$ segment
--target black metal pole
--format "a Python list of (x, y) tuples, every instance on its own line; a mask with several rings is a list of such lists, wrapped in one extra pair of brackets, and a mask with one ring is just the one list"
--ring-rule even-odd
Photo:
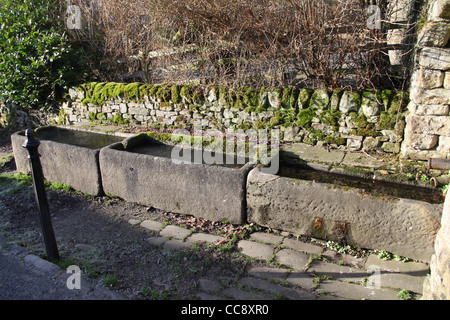
[(22, 146), (27, 149), (33, 182), (35, 195), (39, 210), (39, 213), (43, 236), (48, 257), (50, 261), (55, 261), (59, 260), (59, 254), (58, 250), (52, 225), (48, 202), (44, 182), (44, 178), (42, 168), (39, 157), (38, 150), (40, 143), (34, 136), (32, 129), (27, 129), (25, 133), (27, 139)]

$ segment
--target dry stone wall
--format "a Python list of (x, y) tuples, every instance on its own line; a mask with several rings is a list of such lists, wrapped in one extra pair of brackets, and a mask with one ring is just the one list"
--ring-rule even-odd
[(108, 122), (132, 122), (140, 125), (184, 128), (199, 124), (204, 129), (214, 128), (223, 131), (241, 129), (280, 129), (282, 141), (301, 142), (319, 145), (332, 145), (339, 148), (355, 151), (381, 150), (391, 153), (399, 153), (404, 131), (408, 93), (388, 90), (374, 90), (354, 91), (336, 90), (332, 92), (322, 89), (263, 88), (259, 92), (251, 88), (201, 87), (170, 85), (151, 85), (136, 83), (127, 85), (110, 83), (89, 83), (70, 91), (71, 100), (62, 106), (60, 121), (70, 123), (87, 121)]

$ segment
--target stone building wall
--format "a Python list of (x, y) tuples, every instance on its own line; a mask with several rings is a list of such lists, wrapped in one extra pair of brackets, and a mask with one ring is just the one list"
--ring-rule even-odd
[[(432, 0), (429, 5), (427, 21), (420, 33), (418, 41), (417, 68), (412, 80), (411, 101), (408, 107), (410, 113), (407, 119), (407, 124), (405, 132), (405, 139), (402, 149), (403, 155), (416, 158), (435, 157), (450, 158), (450, 118), (449, 114), (450, 94), (450, 50), (449, 46), (450, 30), (450, 0)], [(430, 274), (424, 282), (423, 299), (428, 300), (450, 300), (450, 196), (447, 194), (441, 219), (441, 227), (437, 234), (434, 246), (435, 252), (432, 257), (430, 267)]]
[(411, 79), (410, 100), (408, 107), (409, 114), (406, 119), (405, 139), (402, 146), (402, 155), (409, 158), (425, 160), (431, 157), (444, 158), (450, 158), (450, 118), (449, 114), (450, 94), (450, 50), (449, 46), (450, 28), (450, 2), (446, 0), (431, 0), (429, 4), (427, 20), (418, 33), (415, 71)]

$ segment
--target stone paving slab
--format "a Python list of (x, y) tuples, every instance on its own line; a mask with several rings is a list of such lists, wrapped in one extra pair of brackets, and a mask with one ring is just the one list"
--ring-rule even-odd
[(381, 270), (380, 277), (380, 283), (381, 287), (395, 288), (399, 290), (403, 289), (414, 292), (419, 294), (423, 294), (423, 283), (426, 277), (417, 277), (402, 273), (387, 273)]
[(293, 268), (297, 270), (304, 270), (309, 260), (309, 255), (289, 249), (282, 249), (276, 254), (275, 258), (276, 262), (278, 262), (285, 266)]
[(317, 162), (332, 164), (337, 164), (341, 163), (345, 156), (345, 152), (336, 150), (327, 150), (327, 149), (300, 143), (293, 143), (291, 144), (285, 144), (281, 146), (280, 154), (283, 158), (287, 158), (291, 160), (297, 160), (303, 162), (312, 162), (319, 163)]
[(160, 231), (164, 226), (165, 225), (161, 222), (152, 220), (144, 220), (140, 225), (140, 226), (150, 230), (153, 231)]
[(368, 258), (365, 264), (367, 268), (372, 265), (375, 265), (384, 271), (397, 272), (406, 273), (419, 276), (425, 276), (429, 271), (429, 266), (426, 264), (418, 262), (403, 262), (395, 260), (385, 260), (379, 259), (377, 255), (372, 254)]
[(201, 233), (193, 233), (193, 234), (189, 236), (186, 240), (188, 242), (192, 243), (197, 242), (216, 243), (221, 241), (225, 239), (224, 237), (209, 234)]
[(151, 244), (157, 246), (162, 246), (167, 240), (166, 238), (160, 237), (150, 237), (146, 240)]
[(292, 271), (292, 273), (291, 271), (286, 279), (287, 283), (298, 286), (306, 290), (312, 290), (314, 286), (314, 275), (306, 272)]
[(400, 300), (397, 296), (398, 291), (393, 290), (389, 289), (379, 288), (380, 289), (368, 288), (363, 286), (345, 282), (328, 280), (324, 280), (326, 281), (321, 282), (318, 289), (320, 290), (324, 290), (326, 294), (330, 294), (349, 299), (358, 300), (366, 299), (369, 300)]
[(280, 298), (286, 298), (290, 300), (315, 300), (315, 295), (309, 292), (302, 290), (290, 288), (275, 284), (266, 280), (255, 278), (249, 277), (245, 277), (239, 280), (239, 285), (245, 285), (277, 295)]
[(278, 235), (271, 234), (262, 232), (255, 232), (250, 235), (250, 239), (261, 242), (275, 245), (275, 244), (279, 244), (283, 241), (283, 237)]
[(283, 280), (287, 277), (288, 273), (289, 272), (285, 269), (281, 268), (269, 267), (253, 267), (248, 271), (248, 275), (255, 277), (263, 278), (273, 280), (279, 281)]
[(242, 240), (237, 243), (237, 247), (239, 251), (240, 250), (242, 254), (247, 255), (253, 258), (257, 259), (268, 260), (272, 257), (274, 249), (273, 246), (268, 245), (246, 240)]
[(164, 237), (174, 238), (179, 240), (183, 239), (189, 235), (190, 231), (190, 230), (178, 226), (172, 225), (168, 225), (160, 231), (160, 235)]
[(165, 249), (176, 250), (188, 249), (191, 247), (191, 243), (180, 241), (182, 240), (176, 239), (172, 239), (165, 241), (163, 245), (161, 246)]
[(350, 267), (322, 261), (314, 261), (308, 269), (308, 272), (320, 274), (333, 277), (331, 279), (338, 279), (344, 281), (356, 282), (358, 283), (363, 282), (367, 274), (366, 270), (353, 268)]
[(282, 246), (288, 248), (293, 249), (298, 251), (302, 251), (306, 253), (313, 254), (318, 254), (322, 252), (323, 248), (320, 246), (307, 243), (287, 238), (285, 238), (282, 243)]
[(274, 298), (268, 295), (264, 295), (232, 287), (228, 287), (230, 288), (226, 288), (221, 292), (226, 296), (228, 296), (236, 300), (274, 300)]

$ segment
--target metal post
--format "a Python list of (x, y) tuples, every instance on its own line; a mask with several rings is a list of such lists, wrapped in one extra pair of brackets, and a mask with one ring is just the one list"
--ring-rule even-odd
[(40, 143), (34, 136), (32, 129), (27, 129), (25, 133), (27, 139), (22, 146), (27, 149), (33, 182), (35, 195), (39, 210), (40, 220), (47, 254), (50, 261), (54, 261), (59, 260), (59, 255), (56, 242), (51, 220), (46, 192), (44, 182), (44, 178), (42, 168), (39, 157), (38, 150)]

